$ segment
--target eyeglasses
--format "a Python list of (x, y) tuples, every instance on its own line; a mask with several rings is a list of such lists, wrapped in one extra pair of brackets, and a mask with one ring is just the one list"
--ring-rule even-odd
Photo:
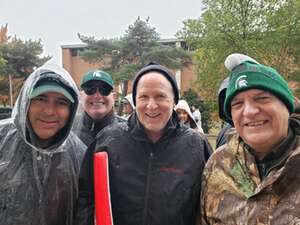
[(112, 89), (111, 87), (107, 85), (102, 85), (104, 86), (86, 86), (82, 87), (82, 88), (86, 95), (94, 95), (97, 91), (98, 90), (100, 94), (104, 96), (108, 96), (111, 93)]

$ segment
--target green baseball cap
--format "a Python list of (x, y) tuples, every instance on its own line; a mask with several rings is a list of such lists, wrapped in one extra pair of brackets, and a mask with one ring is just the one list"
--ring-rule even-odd
[(31, 99), (44, 93), (49, 92), (56, 92), (61, 94), (65, 96), (70, 102), (74, 103), (74, 99), (70, 93), (62, 86), (58, 83), (53, 81), (44, 81), (46, 82), (42, 82), (35, 87), (34, 88), (31, 93), (29, 98)]
[(86, 73), (83, 77), (81, 81), (80, 87), (82, 87), (87, 83), (91, 81), (101, 81), (107, 84), (113, 88), (114, 88), (114, 83), (110, 74), (101, 70), (93, 70), (95, 71), (90, 71)]

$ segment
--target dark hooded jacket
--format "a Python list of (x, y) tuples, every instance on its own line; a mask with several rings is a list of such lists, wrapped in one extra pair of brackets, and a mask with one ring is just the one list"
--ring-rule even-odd
[(126, 120), (122, 118), (116, 115), (115, 115), (113, 111), (109, 112), (105, 117), (98, 121), (96, 121), (89, 116), (86, 112), (82, 112), (78, 114), (75, 118), (75, 121), (73, 127), (73, 132), (88, 146), (93, 142), (98, 132), (99, 132), (105, 127), (113, 123), (124, 122)]
[(138, 120), (135, 113), (131, 115), (127, 123), (114, 124), (106, 128), (97, 135), (96, 143), (89, 148), (84, 160), (81, 172), (79, 184), (80, 195), (79, 199), (80, 203), (75, 224), (86, 225), (94, 224), (94, 212), (93, 167), (93, 153), (100, 151), (107, 151), (109, 159), (109, 166), (112, 210), (114, 221), (114, 225), (191, 225), (195, 224), (200, 192), (201, 174), (206, 161), (206, 155), (210, 155), (211, 149), (207, 142), (207, 140), (192, 129), (179, 124), (178, 118), (174, 110), (172, 117), (167, 124), (165, 133), (156, 143), (152, 143), (147, 137), (142, 126)]
[(226, 91), (228, 86), (229, 81), (229, 77), (226, 77), (222, 82), (219, 88), (218, 93), (218, 102), (219, 118), (223, 120), (225, 123), (221, 130), (219, 132), (216, 139), (216, 149), (223, 145), (227, 143), (227, 134), (232, 127), (233, 127), (233, 123), (231, 119), (227, 118), (224, 111), (224, 103), (226, 95)]
[[(70, 133), (71, 127), (78, 104), (78, 92), (75, 84), (70, 75), (64, 70), (54, 65), (47, 64), (39, 68), (28, 77), (19, 95), (12, 113), (12, 118), (0, 121), (0, 224), (11, 225), (73, 225), (73, 205), (77, 197), (78, 191), (78, 177), (80, 165), (86, 147), (75, 134)], [(57, 136), (55, 141), (47, 148), (40, 148), (37, 144), (33, 131), (28, 123), (27, 114), (30, 103), (29, 95), (38, 80), (46, 78), (58, 80), (66, 86), (75, 100), (71, 107), (70, 119), (67, 124)]]

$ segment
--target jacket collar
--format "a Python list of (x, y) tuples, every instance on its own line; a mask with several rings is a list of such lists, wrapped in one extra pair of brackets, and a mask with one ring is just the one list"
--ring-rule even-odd
[(93, 119), (85, 112), (84, 111), (83, 118), (83, 124), (85, 124), (86, 128), (91, 131), (95, 131), (96, 133), (111, 123), (115, 116), (113, 110), (111, 110), (107, 115), (100, 120), (97, 120), (97, 121)]
[(268, 153), (262, 160), (259, 160), (254, 150), (239, 138), (242, 143), (243, 143), (245, 147), (255, 158), (261, 179), (267, 176), (268, 174), (274, 167), (279, 166), (284, 163), (290, 155), (291, 155), (295, 148), (295, 144), (297, 141), (297, 136), (296, 134), (300, 135), (300, 123), (299, 116), (291, 116), (289, 119), (289, 128), (287, 137), (283, 140)]

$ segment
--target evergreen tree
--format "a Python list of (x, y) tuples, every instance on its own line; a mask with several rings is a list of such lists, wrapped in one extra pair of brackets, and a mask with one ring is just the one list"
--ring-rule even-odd
[(7, 24), (5, 27), (1, 27), (0, 32), (0, 40), (1, 38), (0, 47), (0, 96), (5, 96), (10, 95), (10, 103), (12, 107), (15, 95), (16, 97), (24, 81), (27, 77), (33, 70), (35, 68), (41, 65), (45, 62), (51, 58), (47, 57), (42, 57), (40, 56), (43, 51), (41, 40), (34, 41), (32, 40), (24, 41), (16, 37), (10, 38), (7, 34)]
[(88, 45), (82, 54), (83, 59), (89, 62), (103, 62), (103, 67), (101, 68), (110, 71), (115, 81), (121, 83), (123, 87), (122, 92), (122, 96), (126, 95), (128, 91), (128, 81), (130, 81), (138, 70), (143, 66), (151, 61), (157, 62), (171, 69), (179, 69), (185, 65), (191, 63), (191, 58), (188, 52), (180, 48), (176, 48), (175, 46), (170, 46), (162, 45), (159, 41), (159, 36), (154, 27), (150, 26), (149, 19), (143, 20), (138, 17), (134, 23), (130, 25), (121, 38), (96, 40), (94, 37), (88, 37), (79, 34), (80, 40)]

